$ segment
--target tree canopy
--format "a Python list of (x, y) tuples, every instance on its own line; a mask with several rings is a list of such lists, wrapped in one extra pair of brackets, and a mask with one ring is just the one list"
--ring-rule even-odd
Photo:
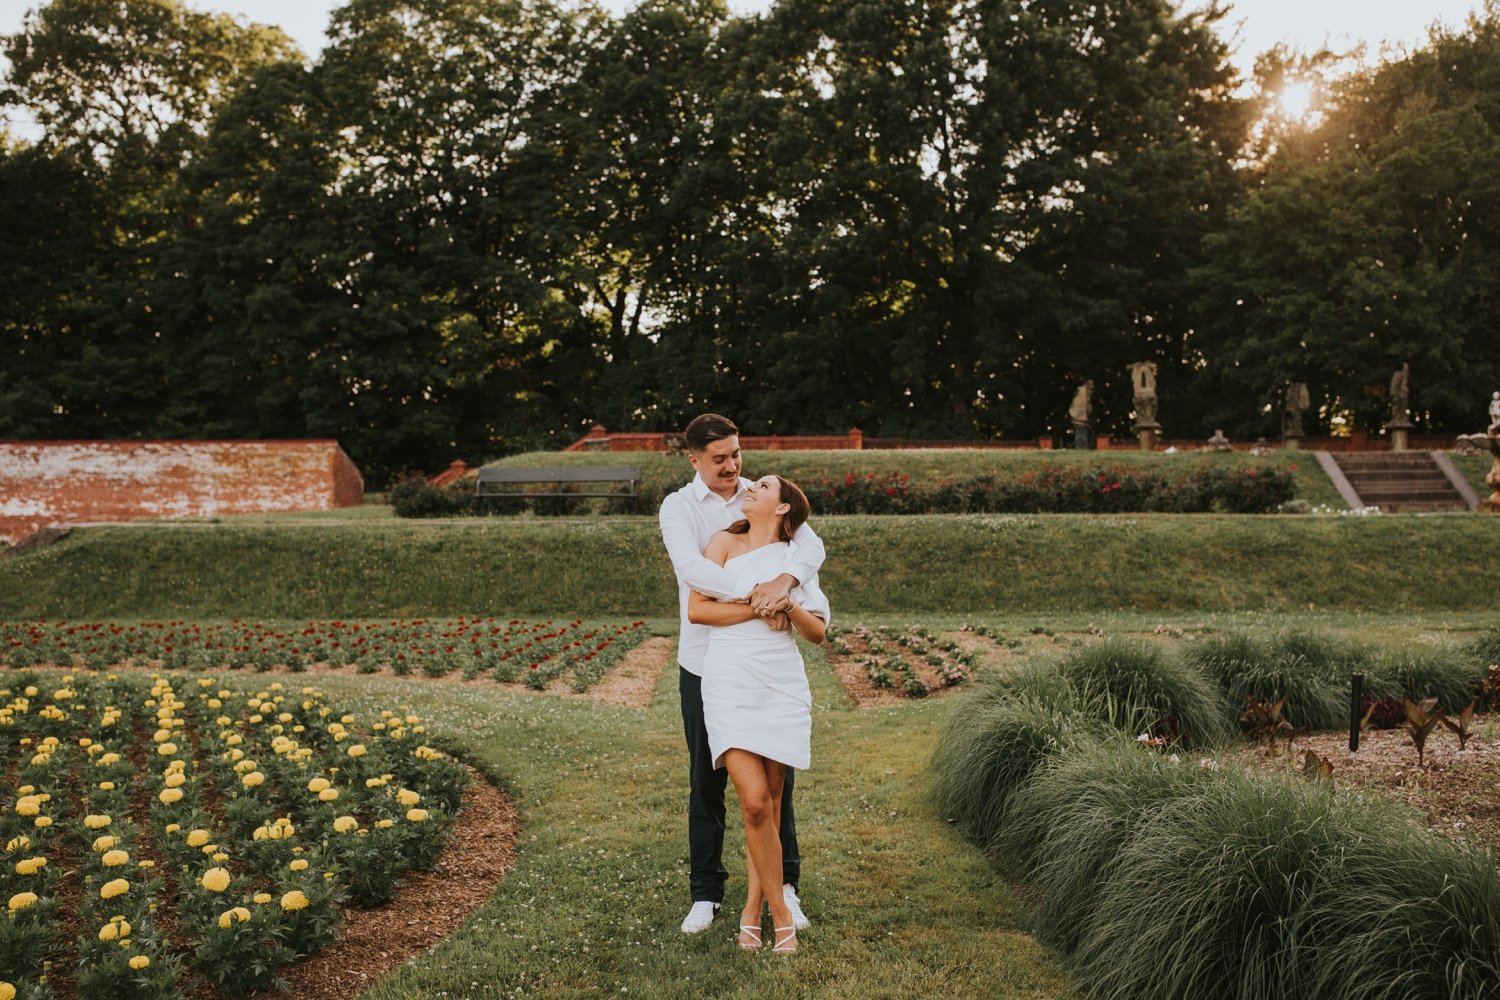
[(1220, 7), (1185, 13), (1168, 0), (780, 0), (765, 16), (733, 17), (722, 0), (646, 0), (622, 16), (551, 0), (348, 0), (332, 14), (327, 49), (308, 61), (279, 30), (165, 1), (50, 0), (4, 41), (11, 67), (0, 100), (39, 123), (41, 138), (0, 144), (0, 262), (0, 436), (337, 437), (373, 477), (569, 441), (596, 421), (617, 429), (675, 429), (704, 408), (731, 413), (747, 431), (989, 439), (1059, 433), (1075, 385), (1094, 380), (1098, 430), (1126, 434), (1133, 418), (1128, 365), (1157, 362), (1167, 434), (1271, 433), (1287, 381), (1308, 381), (1321, 404), (1318, 418), (1378, 428), (1390, 372), (1409, 362), (1419, 427), (1469, 431), (1500, 372), (1496, 319), (1500, 29), (1493, 9), (1408, 56), (1339, 79), (1319, 125), (1264, 131), (1261, 102), (1229, 63)]

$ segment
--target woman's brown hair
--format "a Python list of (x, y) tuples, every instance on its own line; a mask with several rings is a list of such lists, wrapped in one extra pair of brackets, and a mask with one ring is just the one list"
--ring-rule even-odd
[[(795, 483), (781, 476), (776, 476), (780, 487), (778, 504), (785, 503), (790, 508), (781, 518), (778, 541), (790, 542), (798, 528), (807, 521), (811, 513), (810, 504), (803, 491)], [(742, 534), (749, 530), (749, 519), (741, 519), (730, 525), (726, 530), (733, 534)]]

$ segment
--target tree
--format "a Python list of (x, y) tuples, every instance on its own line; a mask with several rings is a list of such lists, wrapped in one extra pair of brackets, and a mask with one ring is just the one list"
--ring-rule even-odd
[(1204, 358), (1231, 405), (1217, 413), (1221, 425), (1244, 433), (1269, 432), (1286, 381), (1307, 381), (1313, 387), (1322, 426), (1338, 415), (1370, 431), (1382, 426), (1390, 414), (1384, 395), (1394, 369), (1411, 364), (1413, 409), (1419, 425), (1456, 431), (1476, 430), (1483, 419), (1483, 403), (1500, 373), (1500, 350), (1490, 333), (1500, 320), (1500, 99), (1500, 28), (1492, 8), (1460, 33), (1441, 33), (1412, 55), (1346, 80), (1320, 127), (1287, 142), (1267, 166), (1264, 181), (1233, 214), (1225, 230), (1210, 242), (1210, 257), (1197, 272)]

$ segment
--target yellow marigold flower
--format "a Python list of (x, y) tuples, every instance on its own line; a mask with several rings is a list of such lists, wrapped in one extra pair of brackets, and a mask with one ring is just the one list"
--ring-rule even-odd
[(130, 958), (128, 963), (130, 968), (137, 971), (145, 968), (150, 965), (150, 958), (144, 955), (137, 955)]
[(137, 863), (137, 867), (141, 869), (150, 869), (155, 867), (156, 862), (148, 859), (149, 860), (142, 860)]
[(128, 892), (130, 888), (130, 884), (125, 878), (118, 878), (105, 883), (100, 890), (100, 895), (101, 899), (110, 899)]
[(41, 802), (35, 795), (23, 795), (16, 801), (15, 810), (18, 815), (25, 817), (37, 816), (40, 811)]
[(299, 858), (291, 861), (288, 866), (291, 871), (298, 872), (306, 870), (309, 866), (309, 862), (305, 859)]
[(92, 848), (96, 852), (101, 852), (109, 850), (118, 844), (118, 838), (113, 835), (106, 834), (99, 837), (93, 841)]
[(307, 788), (309, 792), (317, 793), (322, 791), (331, 787), (331, 783), (326, 778), (320, 777), (315, 777), (308, 782)]
[(351, 758), (357, 758), (363, 756), (367, 753), (366, 747), (362, 744), (356, 744), (348, 748), (347, 753)]
[(227, 746), (236, 747), (243, 743), (243, 737), (237, 733), (232, 733), (224, 739)]
[(184, 794), (181, 788), (173, 787), (169, 787), (163, 789), (158, 796), (159, 801), (165, 804), (174, 804), (182, 799)]
[(50, 756), (46, 753), (39, 752), (32, 757), (30, 762), (32, 766), (43, 766), (50, 762)]
[(199, 848), (203, 847), (209, 843), (211, 839), (211, 835), (209, 831), (201, 828), (192, 830), (187, 834), (186, 841), (187, 846), (195, 848)]
[(178, 770), (167, 774), (164, 778), (164, 783), (167, 788), (177, 788), (186, 783), (186, 775)]
[(323, 790), (318, 793), (318, 800), (325, 802), (329, 802), (336, 801), (339, 797), (339, 793), (337, 789), (333, 788), (329, 788)]
[(229, 887), (231, 880), (230, 872), (220, 867), (215, 867), (206, 871), (200, 879), (200, 884), (207, 890), (213, 892), (223, 892)]
[(97, 766), (111, 766), (120, 762), (120, 757), (118, 753), (112, 752), (105, 752), (97, 761)]
[(111, 817), (105, 814), (92, 814), (85, 816), (83, 822), (86, 828), (93, 830), (99, 830), (111, 824)]
[(23, 876), (31, 876), (37, 874), (40, 870), (46, 866), (48, 860), (44, 857), (33, 857), (20, 860), (15, 865), (15, 874)]
[(13, 913), (31, 906), (37, 903), (39, 898), (35, 893), (28, 891), (24, 891), (11, 896), (8, 903), (8, 910)]
[(164, 728), (159, 728), (153, 735), (153, 741), (160, 744), (167, 742), (171, 739), (171, 730)]
[(106, 791), (111, 791), (115, 790), (115, 783), (111, 781), (105, 781), (98, 783), (97, 787), (101, 790)]
[(7, 842), (5, 849), (6, 853), (12, 853), (28, 849), (31, 844), (29, 838), (24, 835), (18, 835)]
[(254, 894), (252, 898), (253, 902), (259, 905), (269, 904), (273, 898), (271, 894), (263, 892)]
[(263, 716), (258, 713), (249, 716), (247, 721), (252, 724), (260, 724), (263, 720)]
[(334, 820), (333, 825), (334, 830), (339, 833), (348, 833), (358, 829), (358, 821), (352, 816), (345, 815), (339, 817)]
[(280, 902), (281, 908), (286, 911), (296, 911), (307, 907), (310, 902), (307, 896), (300, 890), (292, 890), (282, 896)]
[(124, 850), (119, 849), (116, 849), (105, 852), (101, 858), (101, 862), (107, 867), (119, 867), (129, 862), (129, 854)]
[(0, 1000), (14, 1000), (17, 996), (17, 990), (15, 986), (9, 982), (4, 981), (0, 981)]
[(33, 827), (40, 829), (50, 827), (53, 823), (52, 817), (46, 816), (37, 816), (33, 821)]
[(101, 927), (98, 933), (98, 940), (106, 942), (116, 940), (120, 935), (119, 924), (113, 921)]
[(221, 864), (227, 861), (229, 857), (227, 853), (220, 851), (214, 853), (210, 856), (212, 861)]
[(428, 810), (420, 808), (411, 808), (406, 813), (406, 819), (411, 822), (418, 823), (423, 822), (428, 820), (429, 816)]
[(252, 917), (250, 911), (242, 906), (237, 906), (223, 912), (218, 919), (218, 924), (221, 929), (228, 929), (236, 922), (248, 922)]
[(157, 748), (158, 755), (169, 756), (176, 754), (178, 750), (176, 744), (169, 742), (161, 743)]
[(377, 821), (376, 826), (381, 829), (390, 829), (394, 824), (394, 820), (386, 818)]
[(384, 786), (386, 784), (386, 780), (382, 777), (374, 777), (366, 779), (365, 784), (367, 788), (376, 788)]
[(258, 765), (253, 759), (239, 759), (234, 768), (234, 772), (242, 774), (256, 769)]
[(264, 783), (265, 779), (264, 774), (258, 771), (253, 771), (242, 776), (241, 780), (243, 785), (248, 788), (256, 787)]
[(168, 834), (174, 834), (180, 832), (181, 824), (173, 822), (164, 827), (164, 832)]

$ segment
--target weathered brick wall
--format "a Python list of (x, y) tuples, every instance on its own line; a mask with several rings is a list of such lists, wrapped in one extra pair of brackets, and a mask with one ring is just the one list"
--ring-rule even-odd
[(0, 442), (0, 541), (14, 542), (48, 525), (261, 512), (328, 509), (362, 504), (364, 487), (362, 475), (334, 440), (299, 441), (44, 441)]

